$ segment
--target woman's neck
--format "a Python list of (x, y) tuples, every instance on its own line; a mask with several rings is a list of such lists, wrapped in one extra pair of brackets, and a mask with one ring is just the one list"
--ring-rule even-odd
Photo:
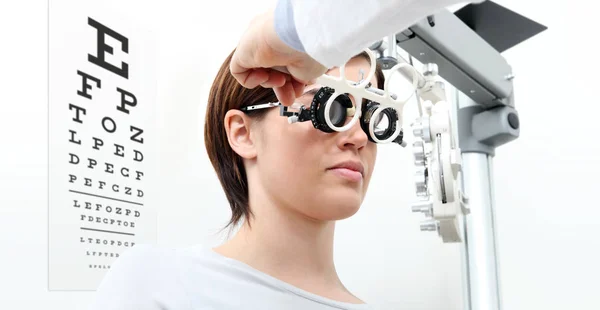
[(233, 238), (213, 250), (223, 255), (241, 261), (254, 268), (281, 280), (308, 291), (335, 299), (351, 302), (361, 302), (343, 294), (349, 294), (339, 279), (335, 269), (333, 257), (334, 221), (320, 221), (306, 217), (290, 208), (279, 205), (264, 195), (256, 194), (250, 197), (250, 205), (254, 216), (250, 218), (250, 226), (246, 221)]

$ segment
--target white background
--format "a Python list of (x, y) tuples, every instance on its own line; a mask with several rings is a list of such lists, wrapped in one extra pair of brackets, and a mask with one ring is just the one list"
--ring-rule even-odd
[[(548, 26), (549, 30), (504, 54), (515, 72), (516, 102), (522, 126), (520, 139), (498, 149), (494, 164), (498, 231), (504, 309), (600, 309), (600, 301), (597, 297), (600, 258), (597, 223), (600, 211), (597, 195), (600, 169), (598, 126), (596, 49), (591, 48), (598, 28), (591, 5), (563, 2), (506, 0), (497, 2)], [(227, 220), (230, 210), (205, 153), (201, 130), (207, 92), (218, 66), (233, 47), (253, 14), (267, 7), (271, 1), (195, 1), (154, 2), (146, 1), (119, 1), (124, 10), (136, 10), (141, 18), (148, 18), (159, 28), (158, 135), (161, 179), (157, 242), (174, 246), (198, 243), (218, 243), (223, 236), (217, 232)], [(0, 7), (0, 102), (0, 309), (84, 309), (94, 292), (47, 292), (47, 172), (48, 128), (47, 73), (47, 1), (4, 2)], [(376, 170), (367, 200), (355, 217), (339, 223), (336, 235), (336, 262), (343, 281), (361, 298), (387, 309), (461, 309), (460, 259), (457, 245), (442, 245), (434, 235), (417, 231), (420, 216), (411, 213), (408, 205), (413, 197), (412, 170), (409, 151), (391, 146), (380, 147)]]

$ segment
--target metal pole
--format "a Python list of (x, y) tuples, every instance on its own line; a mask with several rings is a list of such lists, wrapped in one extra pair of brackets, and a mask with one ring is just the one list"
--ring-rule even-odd
[[(462, 152), (462, 182), (463, 190), (469, 200), (469, 206), (470, 212), (463, 217), (464, 241), (462, 251), (463, 262), (464, 302), (464, 308), (470, 310), (501, 310), (501, 301), (498, 270), (493, 189), (492, 156), (485, 153), (475, 152)], [(456, 100), (459, 109), (467, 106), (476, 105), (471, 99), (455, 89), (457, 95)], [(457, 124), (458, 127), (471, 126), (471, 124)]]

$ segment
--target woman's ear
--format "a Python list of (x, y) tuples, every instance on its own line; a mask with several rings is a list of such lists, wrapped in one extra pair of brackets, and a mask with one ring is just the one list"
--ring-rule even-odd
[(251, 124), (252, 120), (245, 114), (241, 111), (234, 109), (227, 111), (224, 120), (224, 124), (229, 144), (232, 149), (240, 156), (246, 159), (251, 159), (257, 156), (256, 145), (254, 139), (255, 135), (251, 135)]

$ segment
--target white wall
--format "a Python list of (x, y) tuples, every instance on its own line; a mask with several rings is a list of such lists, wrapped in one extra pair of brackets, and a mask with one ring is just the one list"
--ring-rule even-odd
[[(591, 44), (595, 36), (592, 11), (540, 0), (530, 1), (505, 0), (497, 2), (550, 27), (548, 31), (504, 54), (514, 69), (517, 105), (521, 118), (521, 138), (499, 149), (494, 163), (502, 286), (505, 309), (599, 309), (600, 301), (595, 297), (596, 280), (599, 276), (600, 244), (596, 227), (600, 204), (595, 194), (600, 170), (600, 149), (594, 130), (598, 130), (594, 72), (598, 69)], [(47, 14), (47, 2), (38, 1), (4, 3), (0, 11), (0, 33), (3, 41), (0, 50), (0, 138), (0, 245), (0, 309), (84, 309), (93, 292), (47, 292)], [(159, 136), (162, 180), (158, 243), (173, 245), (220, 242), (221, 236), (215, 233), (227, 220), (229, 213), (225, 198), (204, 151), (202, 127), (207, 90), (221, 61), (234, 46), (251, 16), (266, 7), (270, 1), (213, 1), (209, 10), (199, 1), (172, 1), (146, 13), (160, 25)], [(368, 196), (362, 208), (355, 217), (339, 223), (336, 242), (336, 261), (340, 274), (349, 288), (363, 298), (387, 309), (460, 309), (461, 287), (460, 259), (457, 245), (441, 244), (436, 236), (418, 231), (419, 216), (410, 212), (409, 204), (413, 196), (411, 157), (409, 151), (392, 146), (380, 147), (378, 161)], [(414, 105), (406, 113), (414, 115)], [(139, 2), (127, 6), (135, 8)]]

